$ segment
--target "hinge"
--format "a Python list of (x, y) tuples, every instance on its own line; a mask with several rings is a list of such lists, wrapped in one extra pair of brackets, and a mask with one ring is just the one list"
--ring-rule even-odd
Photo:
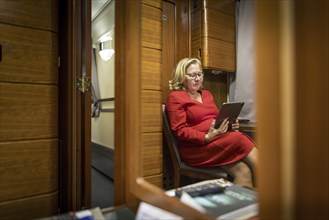
[(77, 88), (78, 88), (80, 92), (85, 93), (85, 92), (89, 92), (91, 87), (91, 81), (90, 77), (85, 77), (87, 76), (83, 75), (82, 78), (79, 78), (77, 84)]

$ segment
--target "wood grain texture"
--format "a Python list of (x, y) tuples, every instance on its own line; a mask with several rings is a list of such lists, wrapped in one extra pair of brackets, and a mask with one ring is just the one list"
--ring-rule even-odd
[(16, 199), (20, 199), (32, 196), (58, 191), (58, 142), (57, 138), (52, 140), (40, 140), (32, 141), (10, 142), (4, 142), (0, 143), (0, 173), (1, 177), (0, 188), (0, 204), (7, 201), (11, 201)]
[(162, 130), (162, 125), (161, 106), (161, 98), (162, 100), (161, 92), (157, 91), (142, 90), (142, 133), (157, 132), (161, 132)]
[(162, 188), (163, 186), (162, 187), (163, 183), (162, 185), (163, 180), (161, 179), (163, 179), (163, 175), (152, 175), (154, 176), (150, 176), (144, 177), (145, 180), (151, 184), (157, 187)]
[(217, 11), (222, 12), (228, 15), (234, 16), (235, 14), (235, 0), (206, 0), (202, 2), (204, 3), (204, 8), (209, 8)]
[(0, 69), (0, 80), (8, 82), (19, 82), (42, 83), (58, 84), (58, 76), (57, 71), (58, 67), (58, 63), (57, 59), (58, 55), (58, 38), (57, 34), (47, 31), (26, 28), (4, 24), (0, 24), (1, 35), (0, 36), (0, 42), (2, 46), (2, 59)]
[(42, 29), (47, 30), (53, 32), (58, 32), (58, 0), (32, 0), (34, 1), (28, 0), (1, 0), (0, 7), (0, 23), (6, 23), (33, 28)]
[(162, 62), (162, 55), (161, 51), (154, 49), (147, 48), (143, 47), (142, 50), (142, 89), (149, 90), (154, 90), (161, 91), (161, 86)]
[(59, 186), (58, 188), (59, 176), (58, 106), (58, 0), (22, 0), (16, 1), (0, 0), (0, 42), (2, 46), (2, 60), (0, 64), (0, 187), (0, 207), (1, 219), (33, 219), (56, 214), (58, 210)]
[[(200, 40), (202, 32), (201, 32), (203, 24), (202, 26), (201, 11), (202, 10), (197, 10), (193, 12), (192, 11), (191, 18), (192, 16), (191, 23), (191, 39), (192, 43), (198, 41), (196, 40)], [(194, 48), (192, 44), (192, 52), (194, 52), (194, 50), (199, 48), (201, 47), (201, 43), (197, 48), (193, 49)]]
[(162, 174), (162, 132), (157, 132), (159, 133), (146, 133), (142, 135), (143, 150), (142, 154), (143, 162), (143, 176), (147, 176), (156, 175)]
[[(142, 34), (141, 43), (141, 73), (142, 77), (140, 82), (141, 86), (141, 132), (142, 146), (141, 150), (142, 170), (142, 176), (147, 178), (156, 175), (162, 175), (162, 133), (161, 102), (162, 96), (161, 92), (162, 56), (162, 22), (161, 1), (143, 1), (142, 7), (141, 30)], [(157, 185), (161, 185), (163, 180), (156, 180)], [(154, 181), (153, 177), (150, 181)]]
[(190, 48), (191, 39), (190, 35), (191, 31), (191, 26), (190, 22), (191, 18), (190, 11), (190, 6), (189, 1), (184, 0), (184, 1), (178, 0), (180, 1), (176, 1), (175, 16), (176, 21), (175, 28), (175, 49), (173, 53), (174, 53), (175, 57), (175, 63), (179, 63), (177, 62), (183, 58), (188, 57), (189, 57), (191, 53), (191, 46)]
[(228, 1), (208, 1), (198, 2), (197, 6), (192, 5), (191, 22), (191, 56), (200, 58), (205, 69), (214, 69), (229, 72), (235, 72), (236, 68), (236, 58), (235, 35), (235, 26), (234, 1)]
[(142, 5), (142, 40), (141, 42), (143, 47), (147, 47), (161, 50), (162, 38), (161, 34), (162, 32), (161, 9), (148, 6), (149, 5)]
[(58, 192), (54, 192), (45, 195), (41, 195), (13, 201), (5, 203), (0, 203), (0, 211), (2, 220), (12, 220), (33, 219), (47, 217), (58, 214), (58, 196), (59, 196)]
[(201, 55), (202, 64), (208, 69), (217, 69), (230, 72), (235, 72), (236, 66), (236, 61), (235, 44), (233, 43), (226, 42), (219, 40), (208, 38), (203, 38), (201, 39), (202, 45), (202, 57)]
[(228, 15), (222, 12), (220, 12), (210, 9), (203, 9), (202, 11), (202, 15), (204, 18), (204, 23), (202, 27), (202, 31), (201, 36), (204, 37), (208, 37), (214, 39), (221, 40), (226, 42), (235, 43), (235, 17), (233, 16)]
[(146, 5), (152, 6), (158, 8), (162, 9), (161, 8), (162, 4), (162, 1), (156, 0), (142, 0), (142, 3)]
[(57, 102), (58, 92), (57, 86), (20, 84), (0, 83), (0, 129), (0, 141), (46, 138), (54, 138), (58, 136), (58, 104)]
[(162, 92), (162, 103), (166, 103), (167, 102), (167, 98), (170, 91), (169, 86), (169, 80), (171, 80), (172, 76), (172, 72), (176, 64), (174, 50), (175, 52), (177, 48), (175, 45), (175, 5), (171, 3), (164, 1), (163, 4), (163, 13), (166, 17), (163, 21), (163, 30), (162, 34), (163, 34), (162, 40), (163, 44), (162, 63), (162, 72), (161, 76), (162, 80), (161, 82)]

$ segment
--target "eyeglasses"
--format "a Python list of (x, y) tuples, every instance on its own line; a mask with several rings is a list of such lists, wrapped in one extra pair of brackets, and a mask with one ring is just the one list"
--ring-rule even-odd
[(186, 73), (187, 76), (192, 79), (196, 79), (197, 75), (199, 78), (203, 78), (204, 73), (203, 72), (200, 72), (196, 73)]

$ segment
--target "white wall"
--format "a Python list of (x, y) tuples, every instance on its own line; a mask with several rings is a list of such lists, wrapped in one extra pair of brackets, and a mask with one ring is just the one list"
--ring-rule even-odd
[[(94, 46), (96, 50), (96, 61), (98, 76), (98, 80), (100, 96), (101, 99), (107, 98), (111, 98), (115, 97), (114, 90), (114, 56), (106, 62), (101, 59), (98, 53), (99, 49), (99, 38), (106, 33), (110, 32), (114, 41), (114, 1), (111, 1), (102, 11), (92, 22), (92, 37)], [(92, 130), (92, 142), (114, 149), (114, 112), (101, 112), (99, 117), (91, 118)], [(102, 102), (102, 108), (114, 108), (114, 102)]]

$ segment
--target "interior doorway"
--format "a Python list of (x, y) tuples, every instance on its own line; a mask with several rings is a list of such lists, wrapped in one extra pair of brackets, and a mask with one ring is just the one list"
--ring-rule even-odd
[(92, 98), (91, 115), (91, 186), (91, 203), (92, 207), (98, 207), (103, 208), (113, 206), (114, 202), (113, 183), (114, 185), (114, 104), (115, 100), (114, 89), (114, 52), (114, 20), (115, 0), (92, 0), (91, 30), (92, 38), (92, 68), (91, 79), (92, 85), (91, 94)]

